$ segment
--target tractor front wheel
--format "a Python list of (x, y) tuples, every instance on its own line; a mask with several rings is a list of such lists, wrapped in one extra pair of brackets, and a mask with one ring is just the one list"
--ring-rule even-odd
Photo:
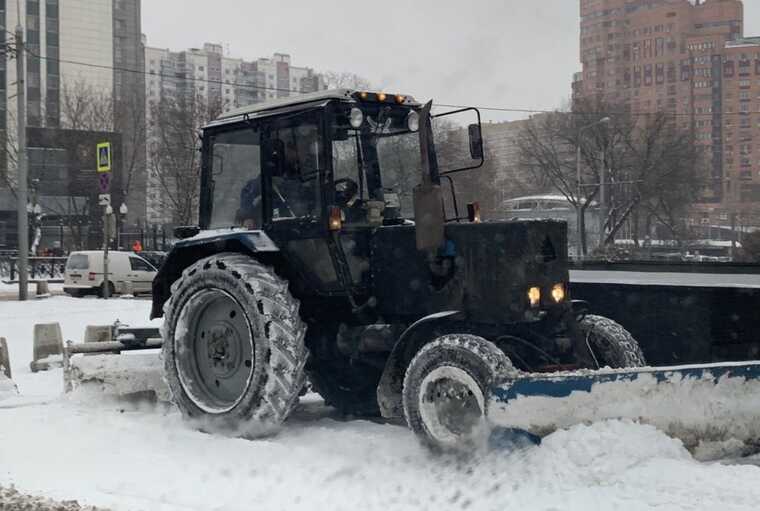
[(489, 387), (497, 378), (511, 374), (515, 371), (508, 357), (492, 343), (480, 337), (462, 334), (442, 336), (423, 347), (410, 363), (405, 376), (402, 394), (404, 411), (408, 425), (423, 443), (435, 452), (466, 453), (485, 444), (488, 433), (486, 417), (488, 403), (486, 398)]
[(253, 437), (271, 433), (284, 421), (296, 402), (302, 387), (307, 354), (304, 344), (305, 325), (299, 315), (299, 303), (289, 292), (288, 285), (269, 268), (246, 255), (226, 253), (203, 259), (186, 269), (172, 287), (172, 296), (165, 306), (165, 320), (162, 336), (166, 379), (175, 402), (185, 418), (191, 420), (200, 429), (234, 436)]
[(646, 366), (646, 361), (640, 346), (636, 340), (626, 329), (616, 322), (606, 317), (594, 315), (585, 315), (578, 324), (586, 343), (593, 355), (598, 367), (625, 368)]

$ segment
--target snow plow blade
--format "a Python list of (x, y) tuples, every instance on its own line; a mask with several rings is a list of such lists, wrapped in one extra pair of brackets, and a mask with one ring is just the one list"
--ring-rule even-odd
[(695, 449), (710, 444), (741, 443), (745, 448), (755, 451), (760, 447), (760, 361), (633, 369), (586, 371), (547, 374), (525, 374), (496, 385), (491, 389), (488, 414), (491, 424), (543, 437), (559, 429), (611, 419), (626, 419), (654, 426), (668, 435), (681, 440), (688, 449)]
[(127, 397), (138, 397), (153, 394), (158, 401), (169, 401), (169, 392), (163, 379), (163, 367), (157, 353), (145, 354), (130, 353), (146, 350), (156, 350), (161, 348), (162, 342), (158, 328), (129, 328), (117, 323), (112, 327), (111, 336), (114, 341), (73, 343), (69, 340), (63, 350), (64, 390), (67, 394), (81, 387), (94, 388), (105, 394)]

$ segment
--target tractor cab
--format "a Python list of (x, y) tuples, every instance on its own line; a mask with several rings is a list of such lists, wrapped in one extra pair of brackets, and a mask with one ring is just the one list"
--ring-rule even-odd
[[(203, 231), (236, 228), (262, 231), (274, 241), (288, 260), (286, 272), (292, 283), (300, 287), (300, 297), (340, 294), (348, 297), (353, 307), (359, 307), (373, 294), (370, 271), (372, 232), (387, 227), (405, 226), (413, 237), (419, 211), (415, 212), (415, 188), (423, 180), (438, 198), (424, 215), (427, 224), (417, 232), (443, 231), (443, 223), (467, 220), (459, 211), (454, 183), (449, 174), (482, 166), (483, 156), (479, 115), (476, 109), (457, 110), (433, 118), (425, 107), (406, 95), (339, 90), (319, 92), (231, 111), (203, 129), (203, 159), (200, 213), (200, 227)], [(440, 193), (441, 177), (445, 180), (445, 201)], [(444, 242), (440, 235), (429, 248), (436, 248)], [(443, 151), (436, 151), (436, 136), (442, 141)]]
[[(201, 229), (215, 229), (235, 226), (269, 230), (278, 224), (306, 226), (313, 224), (335, 230), (340, 226), (381, 225), (399, 225), (414, 218), (413, 189), (420, 180), (422, 159), (421, 143), (427, 144), (429, 168), (425, 170), (434, 184), (440, 184), (441, 175), (480, 167), (483, 162), (479, 115), (475, 108), (450, 112), (421, 123), (422, 106), (409, 96), (339, 90), (309, 94), (231, 111), (204, 128), (201, 213)], [(442, 156), (436, 153), (433, 131), (445, 125), (446, 158), (450, 168), (441, 171), (437, 165)], [(453, 199), (449, 220), (459, 220), (457, 203)], [(421, 124), (431, 133), (420, 134)]]

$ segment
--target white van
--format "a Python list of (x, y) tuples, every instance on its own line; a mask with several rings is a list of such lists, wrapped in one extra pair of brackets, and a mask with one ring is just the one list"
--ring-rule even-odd
[[(123, 293), (130, 286), (126, 283), (131, 283), (131, 289), (134, 294), (151, 293), (152, 281), (158, 271), (155, 267), (136, 253), (130, 252), (110, 251), (108, 259), (109, 273), (108, 280), (109, 294)], [(66, 264), (64, 282), (64, 292), (72, 296), (82, 296), (93, 292), (103, 296), (104, 285), (103, 251), (79, 251), (70, 253)]]

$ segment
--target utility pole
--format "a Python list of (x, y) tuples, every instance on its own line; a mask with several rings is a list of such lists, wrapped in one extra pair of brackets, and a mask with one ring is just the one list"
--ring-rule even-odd
[(731, 243), (729, 251), (729, 257), (732, 262), (736, 256), (737, 242), (737, 214), (735, 211), (730, 214), (731, 228)]
[(577, 223), (579, 250), (579, 258), (585, 257), (587, 250), (587, 245), (585, 242), (585, 227), (583, 189), (581, 166), (582, 149), (581, 146), (582, 136), (585, 131), (600, 124), (608, 124), (612, 121), (610, 117), (605, 117), (593, 123), (582, 127), (578, 131), (576, 147), (577, 199)]
[(607, 219), (609, 215), (609, 207), (607, 175), (606, 158), (603, 159), (600, 171), (600, 187), (599, 226), (600, 237), (599, 248), (604, 247), (606, 236), (606, 229)]
[(109, 275), (109, 267), (108, 263), (109, 251), (109, 247), (111, 239), (110, 227), (113, 210), (110, 204), (104, 208), (104, 216), (103, 220), (104, 226), (104, 249), (103, 270), (104, 278), (102, 288), (103, 294), (103, 298), (107, 300), (110, 294)]
[(26, 149), (26, 116), (25, 83), (24, 48), (24, 36), (20, 13), (15, 31), (17, 102), (17, 184), (17, 208), (18, 244), (19, 300), (26, 301), (28, 297), (28, 273), (29, 241), (27, 208), (28, 196)]

